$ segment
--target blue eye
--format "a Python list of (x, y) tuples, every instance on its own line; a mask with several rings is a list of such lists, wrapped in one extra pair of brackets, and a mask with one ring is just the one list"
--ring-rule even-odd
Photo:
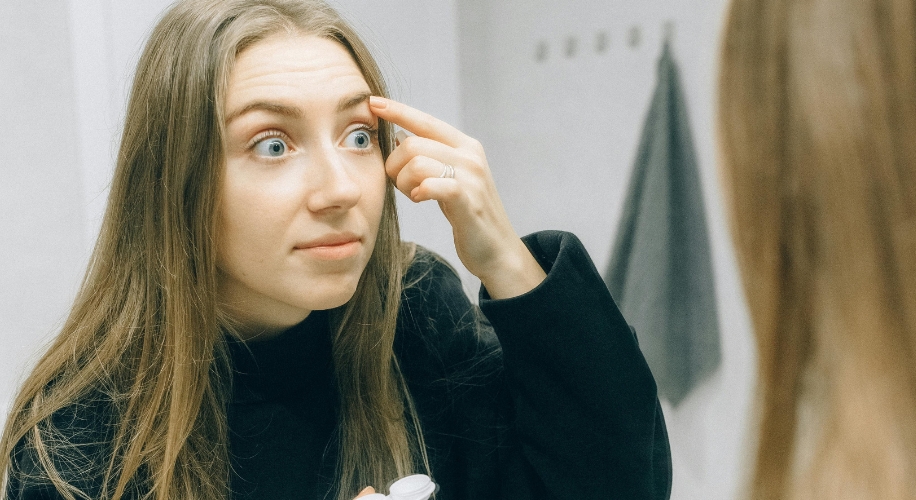
[(284, 155), (288, 148), (286, 144), (282, 139), (274, 137), (275, 138), (269, 138), (258, 142), (254, 148), (256, 153), (261, 156), (272, 157), (279, 157)]
[(346, 138), (344, 142), (345, 147), (359, 149), (368, 149), (372, 144), (372, 136), (369, 131), (362, 129), (357, 129), (350, 133)]

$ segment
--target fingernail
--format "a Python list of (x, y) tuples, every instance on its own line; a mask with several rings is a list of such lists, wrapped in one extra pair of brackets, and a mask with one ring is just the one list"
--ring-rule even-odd
[(383, 98), (376, 96), (369, 96), (369, 103), (370, 107), (379, 109), (383, 109), (387, 108), (387, 100)]
[(408, 136), (406, 132), (402, 130), (398, 130), (395, 135), (395, 140), (397, 145), (401, 145), (399, 144), (404, 141)]
[(411, 193), (410, 197), (412, 201), (416, 202), (416, 198), (419, 190), (419, 186), (418, 186), (411, 191)]

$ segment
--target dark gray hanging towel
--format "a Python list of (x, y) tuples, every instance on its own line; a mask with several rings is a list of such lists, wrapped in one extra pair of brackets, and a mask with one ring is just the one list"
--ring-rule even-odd
[(636, 328), (641, 348), (657, 381), (660, 395), (676, 405), (681, 402), (697, 383), (714, 371), (720, 363), (719, 333), (711, 257), (700, 181), (678, 69), (666, 41), (658, 67), (658, 82), (644, 127), (611, 260), (605, 275), (605, 281), (626, 318)]

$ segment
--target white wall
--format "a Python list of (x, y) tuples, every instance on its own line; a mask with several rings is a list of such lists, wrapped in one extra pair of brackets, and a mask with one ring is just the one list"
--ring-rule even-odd
[[(70, 49), (70, 63), (74, 77), (72, 94), (75, 99), (77, 114), (78, 161), (82, 179), (87, 255), (96, 239), (107, 200), (107, 195), (118, 147), (118, 141), (134, 68), (146, 37), (161, 13), (171, 2), (167, 0), (68, 0), (62, 4), (66, 7), (70, 29), (70, 36), (67, 44)], [(61, 1), (56, 8), (61, 9)]]
[(33, 358), (37, 345), (46, 340), (61, 322), (83, 271), (86, 243), (82, 182), (77, 160), (77, 123), (69, 47), (69, 24), (62, 3), (48, 0), (4, 1), (0, 2), (0, 232), (2, 239), (0, 246), (0, 423), (5, 417), (7, 404), (24, 368)]
[(62, 1), (6, 0), (0, 3), (0, 164), (3, 168), (1, 188), (4, 218), (0, 219), (0, 230), (8, 243), (0, 247), (0, 406), (5, 409), (20, 382), (47, 342), (62, 324), (84, 271), (98, 231), (105, 204), (130, 77), (144, 38), (167, 1), (70, 0)]
[[(565, 229), (580, 236), (601, 271), (607, 265), (640, 135), (656, 79), (656, 68), (667, 22), (673, 23), (673, 51), (681, 68), (707, 206), (722, 335), (723, 361), (720, 371), (676, 408), (665, 405), (674, 461), (674, 499), (735, 499), (743, 479), (746, 429), (754, 362), (748, 318), (736, 272), (717, 182), (714, 131), (714, 95), (718, 41), (726, 0), (557, 1), (547, 0), (458, 0), (464, 129), (482, 141), (507, 209), (520, 234), (542, 229)], [(596, 47), (601, 32), (609, 43), (602, 52)], [(566, 54), (570, 43), (576, 45), (572, 55)], [(636, 29), (639, 43), (630, 44)]]

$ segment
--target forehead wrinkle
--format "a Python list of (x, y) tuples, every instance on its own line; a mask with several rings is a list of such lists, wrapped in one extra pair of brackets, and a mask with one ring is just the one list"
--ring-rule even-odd
[(371, 94), (364, 76), (350, 53), (339, 42), (309, 35), (277, 34), (253, 44), (237, 55), (236, 62), (231, 74), (226, 100), (242, 105), (241, 109), (231, 106), (225, 124), (250, 111), (259, 110), (272, 114), (297, 119), (311, 114), (312, 104), (323, 106), (319, 101), (324, 100), (327, 105), (336, 106), (336, 113), (340, 114), (365, 103)]

